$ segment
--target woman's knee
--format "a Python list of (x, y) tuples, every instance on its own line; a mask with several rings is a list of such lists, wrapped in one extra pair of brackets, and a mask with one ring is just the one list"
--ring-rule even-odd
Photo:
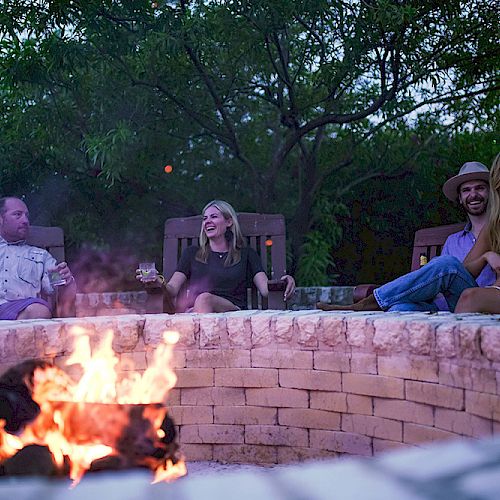
[(211, 302), (214, 296), (211, 293), (207, 292), (203, 292), (197, 296), (195, 300), (195, 304), (200, 303), (204, 303)]
[(213, 309), (213, 303), (214, 295), (208, 292), (203, 292), (196, 297), (193, 307), (193, 312), (207, 312), (207, 309)]
[(455, 308), (455, 312), (476, 312), (477, 310), (476, 305), (476, 301), (477, 297), (476, 296), (479, 289), (477, 288), (466, 288), (461, 294)]

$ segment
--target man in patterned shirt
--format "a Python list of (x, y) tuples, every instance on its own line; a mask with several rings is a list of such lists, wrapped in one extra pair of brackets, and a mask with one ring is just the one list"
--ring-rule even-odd
[(42, 296), (52, 296), (56, 291), (49, 281), (48, 272), (57, 271), (65, 283), (58, 287), (59, 298), (63, 301), (72, 301), (76, 294), (76, 286), (74, 278), (66, 262), (58, 263), (46, 250), (28, 245), (26, 241), (30, 226), (28, 209), (23, 201), (15, 197), (0, 198), (0, 319), (11, 320), (20, 319), (51, 318), (52, 314), (49, 303)]

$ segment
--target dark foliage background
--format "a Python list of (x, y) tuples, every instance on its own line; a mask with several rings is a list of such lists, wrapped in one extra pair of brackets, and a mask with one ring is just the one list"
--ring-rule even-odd
[[(138, 260), (152, 259), (160, 263), (164, 219), (198, 213), (209, 199), (224, 198), (241, 211), (278, 212), (286, 216), (289, 243), (289, 271), (295, 274), (300, 285), (325, 285), (337, 283), (382, 282), (407, 270), (413, 234), (416, 228), (458, 221), (464, 216), (443, 197), (440, 188), (445, 179), (456, 173), (463, 162), (478, 159), (489, 166), (498, 150), (498, 77), (497, 12), (493, 5), (482, 0), (433, 2), (384, 0), (344, 2), (330, 0), (176, 1), (46, 1), (9, 0), (0, 4), (0, 182), (2, 194), (24, 196), (30, 207), (34, 224), (62, 225), (66, 233), (68, 261), (81, 275), (79, 281), (85, 291), (136, 288), (132, 272)], [(163, 171), (166, 164), (174, 166), (171, 174)]]

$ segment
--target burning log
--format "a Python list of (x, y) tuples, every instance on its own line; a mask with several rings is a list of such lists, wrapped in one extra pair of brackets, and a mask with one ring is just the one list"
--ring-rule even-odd
[(13, 456), (4, 461), (0, 466), (0, 476), (27, 476), (68, 477), (69, 468), (67, 467), (61, 471), (58, 468), (55, 463), (48, 447), (39, 445), (28, 445), (20, 450)]
[(10, 433), (16, 433), (26, 424), (34, 420), (40, 412), (40, 407), (32, 398), (33, 376), (36, 368), (43, 368), (49, 365), (42, 361), (30, 360), (19, 364), (5, 372), (0, 378), (0, 419), (5, 420), (5, 430)]
[[(175, 376), (168, 368), (173, 336), (165, 335), (165, 346), (156, 353), (155, 362), (142, 376), (135, 374), (131, 379), (118, 381), (116, 374), (110, 372), (118, 362), (111, 348), (113, 338), (108, 333), (94, 355), (90, 357), (90, 343), (82, 332), (78, 332), (77, 349), (69, 361), (83, 365), (84, 373), (78, 384), (70, 379), (64, 371), (43, 361), (32, 360), (21, 363), (7, 371), (0, 379), (0, 433), (0, 475), (41, 474), (48, 476), (70, 476), (76, 484), (87, 470), (93, 472), (141, 467), (155, 471), (155, 482), (179, 477), (186, 473), (185, 465), (178, 451), (174, 424), (163, 403), (150, 400), (155, 397), (163, 401), (166, 393), (175, 383)], [(96, 400), (97, 394), (102, 400)]]
[[(50, 366), (47, 362), (35, 360), (28, 360), (8, 369), (0, 378), (0, 420), (4, 421), (3, 429), (10, 434), (15, 434), (19, 432), (36, 419), (40, 413), (40, 407), (32, 398), (32, 391), (34, 380), (34, 373), (36, 369), (44, 369)], [(60, 474), (48, 447), (36, 444), (25, 446), (11, 457), (8, 451), (8, 435), (0, 433), (0, 460), (5, 459), (0, 464), (0, 476), (25, 475), (56, 476)]]

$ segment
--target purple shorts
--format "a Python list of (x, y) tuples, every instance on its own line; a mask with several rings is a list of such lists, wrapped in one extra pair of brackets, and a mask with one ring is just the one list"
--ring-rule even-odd
[(38, 303), (44, 305), (50, 310), (50, 306), (46, 300), (39, 298), (25, 298), (27, 299), (12, 300), (0, 305), (0, 320), (16, 320), (19, 314), (23, 311), (30, 305), (34, 303)]

